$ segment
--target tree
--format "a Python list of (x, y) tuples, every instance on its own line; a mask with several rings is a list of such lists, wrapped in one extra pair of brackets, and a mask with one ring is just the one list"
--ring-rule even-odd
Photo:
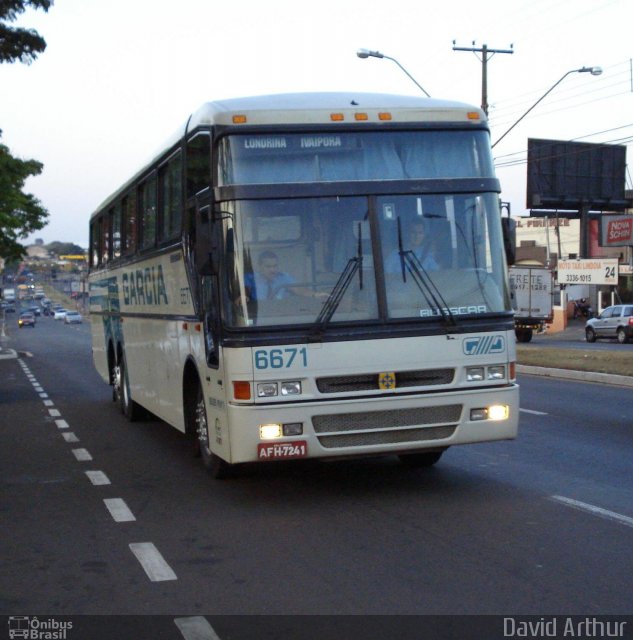
[[(0, 257), (7, 259), (18, 259), (25, 253), (25, 249), (17, 240), (45, 226), (48, 213), (34, 196), (23, 192), (24, 183), (28, 177), (38, 175), (42, 172), (43, 165), (35, 160), (21, 160), (12, 156), (8, 148), (0, 143)], [(0, 0), (0, 63), (20, 61), (29, 65), (46, 47), (46, 42), (35, 30), (9, 27), (5, 22), (12, 22), (29, 7), (47, 12), (54, 0)]]
[(48, 217), (48, 212), (34, 196), (23, 192), (24, 183), (28, 177), (38, 175), (42, 172), (43, 165), (35, 160), (23, 160), (13, 157), (5, 145), (0, 144), (0, 255), (6, 259), (19, 259), (25, 252), (24, 247), (18, 242), (18, 238), (24, 238), (31, 233), (44, 227)]
[(0, 63), (20, 61), (26, 64), (33, 62), (39, 54), (45, 50), (47, 42), (34, 30), (7, 26), (6, 22), (14, 22), (20, 14), (24, 12), (29, 6), (35, 9), (42, 9), (47, 12), (54, 0), (0, 0)]
[(81, 255), (85, 253), (85, 250), (78, 245), (68, 242), (54, 241), (45, 246), (50, 253), (58, 256), (63, 255)]

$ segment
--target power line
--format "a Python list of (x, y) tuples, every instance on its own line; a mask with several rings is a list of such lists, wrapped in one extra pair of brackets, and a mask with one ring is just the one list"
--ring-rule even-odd
[[(489, 108), (487, 86), (487, 68), (488, 60), (497, 53), (501, 53), (510, 54), (514, 53), (513, 45), (510, 45), (510, 49), (489, 49), (487, 45), (483, 43), (482, 47), (475, 47), (475, 42), (473, 41), (473, 47), (459, 47), (455, 46), (455, 41), (453, 41), (453, 51), (469, 51), (476, 54), (481, 52), (482, 74), (482, 98), (481, 107), (487, 117)], [(492, 54), (489, 59), (489, 54)]]

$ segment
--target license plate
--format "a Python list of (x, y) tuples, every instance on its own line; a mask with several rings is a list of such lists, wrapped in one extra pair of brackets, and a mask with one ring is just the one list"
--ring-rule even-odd
[(302, 458), (307, 457), (307, 441), (294, 441), (292, 442), (266, 443), (258, 443), (258, 460), (273, 460), (297, 458)]

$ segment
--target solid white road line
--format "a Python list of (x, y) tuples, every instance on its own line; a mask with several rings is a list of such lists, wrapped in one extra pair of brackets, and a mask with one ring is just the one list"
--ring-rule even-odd
[(69, 443), (74, 443), (79, 442), (79, 438), (72, 432), (63, 432), (62, 435), (65, 441)]
[(562, 496), (555, 495), (550, 497), (554, 501), (559, 502), (565, 505), (603, 518), (608, 519), (627, 526), (633, 527), (633, 518), (586, 503), (582, 502)]
[(93, 459), (90, 453), (84, 448), (77, 449), (73, 449), (72, 452), (78, 461), (89, 461)]
[(134, 521), (137, 520), (122, 498), (112, 498), (110, 499), (104, 499), (104, 503), (115, 521), (116, 522), (127, 522)]
[(165, 561), (162, 556), (153, 543), (149, 542), (143, 543), (130, 543), (129, 546), (131, 550), (137, 558), (145, 572), (151, 581), (161, 581), (176, 580), (177, 576)]
[(174, 621), (183, 636), (187, 640), (221, 640), (204, 616), (192, 616), (188, 617), (175, 618)]
[(55, 422), (56, 426), (60, 429), (65, 429), (69, 428), (69, 427), (68, 423), (64, 420), (62, 419), (58, 419), (60, 420), (55, 420)]
[(534, 410), (531, 410), (520, 408), (520, 412), (522, 412), (534, 415), (539, 415), (543, 416), (544, 415), (549, 415), (545, 412), (542, 412)]
[(88, 478), (89, 478), (93, 485), (97, 486), (104, 485), (110, 485), (111, 483), (109, 479), (104, 472), (96, 470), (92, 471), (87, 471), (85, 472)]

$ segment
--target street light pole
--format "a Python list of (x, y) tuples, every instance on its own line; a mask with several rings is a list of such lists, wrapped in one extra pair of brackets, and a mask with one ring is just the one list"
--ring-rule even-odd
[(359, 49), (357, 52), (357, 56), (362, 59), (365, 59), (369, 57), (382, 58), (390, 60), (396, 63), (400, 68), (416, 85), (427, 97), (432, 97), (427, 92), (415, 79), (396, 59), (387, 55), (383, 54), (378, 51), (373, 51), (365, 49)]
[(502, 134), (492, 146), (493, 148), (521, 121), (550, 93), (569, 75), (573, 73), (591, 73), (591, 75), (597, 76), (602, 73), (602, 69), (599, 67), (581, 67), (583, 68), (571, 70), (566, 73), (544, 94), (517, 120)]

